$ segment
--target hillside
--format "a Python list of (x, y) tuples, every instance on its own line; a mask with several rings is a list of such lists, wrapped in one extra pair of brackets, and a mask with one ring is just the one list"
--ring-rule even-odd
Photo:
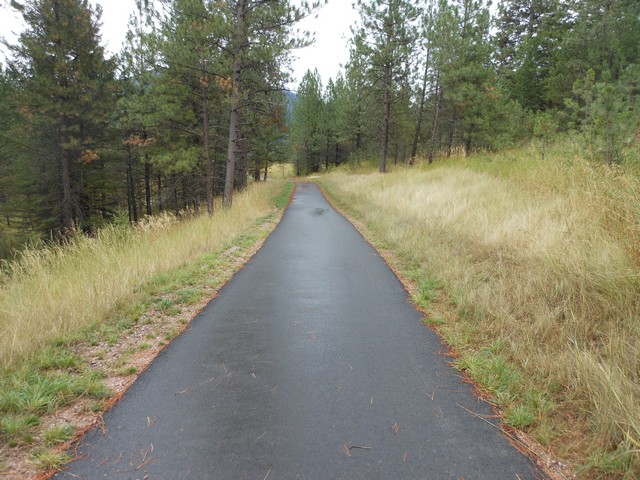
[(337, 204), (352, 216), (410, 286), (414, 301), (426, 310), (426, 320), (455, 350), (457, 367), (471, 374), (502, 410), (506, 423), (528, 433), (582, 478), (633, 478), (640, 469), (640, 395), (638, 361), (640, 354), (640, 177), (632, 168), (598, 166), (574, 156), (567, 148), (556, 148), (542, 162), (535, 150), (523, 150), (436, 162), (433, 166), (397, 167), (388, 174), (367, 173), (366, 169), (336, 170), (319, 180)]

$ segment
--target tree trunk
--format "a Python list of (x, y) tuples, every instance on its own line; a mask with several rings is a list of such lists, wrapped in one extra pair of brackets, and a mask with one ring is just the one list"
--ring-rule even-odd
[(239, 148), (239, 153), (240, 153), (238, 165), (238, 183), (237, 188), (240, 192), (247, 188), (248, 166), (248, 142), (246, 138), (242, 138), (237, 141)]
[(328, 135), (327, 138), (327, 142), (325, 150), (325, 171), (328, 171), (329, 169), (330, 146), (330, 139)]
[(73, 208), (71, 188), (70, 161), (67, 152), (63, 151), (61, 157), (61, 173), (62, 193), (63, 193), (61, 209), (61, 223), (64, 235), (70, 235), (73, 230), (74, 225), (73, 222)]
[(181, 178), (180, 182), (182, 193), (181, 195), (182, 199), (183, 209), (188, 212), (190, 202), (189, 201), (189, 189), (187, 183), (187, 177), (188, 176), (184, 175)]
[[(383, 82), (383, 113), (382, 136), (382, 141), (379, 165), (379, 173), (386, 173), (386, 159), (388, 151), (388, 144), (390, 123), (391, 105), (391, 88), (394, 58), (386, 58), (384, 63)], [(391, 1), (387, 8), (387, 17), (385, 21), (385, 25), (386, 41), (387, 45), (391, 44), (393, 39), (393, 24), (391, 21)]]
[(158, 200), (159, 212), (162, 212), (164, 208), (163, 202), (162, 191), (162, 175), (158, 174), (157, 178), (158, 190)]
[(253, 178), (255, 182), (259, 182), (261, 179), (261, 166), (259, 161), (257, 157), (255, 160), (253, 171)]
[(145, 162), (144, 166), (145, 170), (145, 194), (146, 210), (146, 214), (150, 216), (152, 215), (151, 196), (151, 166), (148, 162), (148, 154), (145, 154)]
[(428, 159), (428, 163), (432, 164), (433, 162), (435, 147), (436, 138), (438, 125), (442, 91), (439, 83), (440, 73), (438, 70), (436, 79), (435, 94), (435, 98), (434, 113), (432, 121), (431, 132), (431, 137), (429, 145)]
[(447, 149), (447, 157), (450, 157), (452, 152), (453, 142), (454, 137), (457, 126), (457, 111), (455, 107), (454, 108), (450, 124), (450, 130), (448, 138)]
[(135, 183), (133, 173), (133, 160), (131, 151), (131, 147), (127, 144), (127, 191), (129, 206), (129, 220), (134, 223), (138, 223), (138, 215), (135, 191)]
[(420, 102), (414, 137), (411, 154), (410, 165), (414, 165), (417, 151), (423, 120), (426, 101), (426, 92), (428, 80), (428, 75), (430, 59), (430, 53), (431, 49), (429, 43), (429, 47), (427, 50), (427, 55), (423, 77), (423, 79), (420, 97)]
[(207, 89), (208, 83), (204, 58), (201, 61), (201, 76), (200, 80), (201, 94), (202, 127), (203, 129), (203, 154), (205, 165), (205, 179), (207, 202), (207, 214), (212, 215), (214, 211), (214, 192), (213, 183), (214, 171), (213, 164), (210, 157), (209, 114), (208, 99), (208, 94)]
[(176, 216), (180, 216), (180, 210), (178, 200), (178, 187), (176, 175), (172, 175), (172, 188), (174, 208)]
[(473, 127), (470, 127), (470, 128), (467, 134), (467, 138), (465, 140), (465, 157), (468, 158), (471, 152), (472, 140)]
[(236, 15), (236, 26), (235, 43), (233, 47), (234, 56), (232, 70), (232, 85), (230, 115), (230, 121), (225, 182), (223, 197), (223, 204), (224, 208), (230, 208), (232, 204), (235, 170), (235, 163), (236, 145), (238, 138), (239, 116), (241, 87), (240, 82), (240, 78), (243, 66), (242, 57), (242, 52), (245, 42), (245, 0), (238, 0)]
[(388, 149), (388, 143), (390, 120), (390, 107), (391, 101), (390, 97), (391, 79), (391, 65), (387, 64), (384, 68), (383, 114), (382, 139), (379, 166), (379, 173), (386, 173), (386, 160)]

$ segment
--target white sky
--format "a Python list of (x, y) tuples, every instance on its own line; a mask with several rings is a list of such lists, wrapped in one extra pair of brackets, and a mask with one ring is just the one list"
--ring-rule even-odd
[[(357, 11), (352, 8), (352, 0), (330, 0), (316, 13), (301, 21), (298, 28), (315, 33), (316, 44), (293, 52), (293, 79), (288, 88), (295, 89), (305, 72), (317, 68), (325, 86), (330, 78), (335, 78), (340, 69), (348, 60), (348, 46), (347, 41), (350, 36), (350, 27), (356, 23), (358, 18)], [(90, 0), (94, 4), (101, 4), (103, 9), (101, 34), (103, 43), (111, 53), (117, 53), (120, 49), (126, 33), (129, 16), (134, 9), (134, 0)], [(8, 7), (8, 1), (1, 1), (0, 6), (0, 35), (12, 44), (22, 29), (21, 17)], [(0, 56), (4, 59), (6, 49), (0, 45)]]

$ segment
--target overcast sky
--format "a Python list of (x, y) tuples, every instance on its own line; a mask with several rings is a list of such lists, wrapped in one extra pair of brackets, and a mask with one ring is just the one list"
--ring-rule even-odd
[[(321, 10), (300, 22), (299, 28), (315, 33), (316, 42), (312, 46), (293, 52), (293, 80), (289, 87), (295, 89), (305, 72), (317, 68), (325, 86), (329, 78), (335, 78), (342, 65), (348, 61), (348, 49), (347, 40), (350, 36), (350, 27), (357, 23), (358, 14), (352, 7), (352, 0), (328, 0), (328, 4), (323, 6)], [(103, 9), (102, 24), (102, 39), (109, 52), (114, 53), (119, 51), (124, 40), (130, 13), (134, 10), (134, 0), (91, 0), (91, 2), (101, 4)], [(0, 11), (0, 36), (6, 38), (10, 43), (15, 41), (16, 35), (22, 30), (20, 16), (5, 6), (10, 2), (2, 1)], [(4, 52), (4, 48), (0, 46), (0, 50)]]

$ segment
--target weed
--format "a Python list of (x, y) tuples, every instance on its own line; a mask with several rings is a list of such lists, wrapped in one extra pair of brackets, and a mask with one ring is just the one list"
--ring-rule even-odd
[(137, 372), (137, 368), (133, 366), (127, 366), (121, 368), (117, 371), (117, 375), (122, 376), (128, 376), (136, 373)]
[[(633, 464), (633, 454), (627, 450), (618, 450), (614, 451), (598, 451), (590, 455), (587, 459), (586, 463), (579, 468), (579, 473), (588, 476), (597, 476), (601, 478), (608, 476), (625, 476), (629, 471)], [(627, 478), (634, 478), (634, 476), (630, 476)]]
[(170, 327), (164, 334), (164, 336), (165, 340), (169, 341), (176, 337), (179, 333), (176, 327)]
[(414, 296), (414, 301), (421, 307), (425, 308), (429, 308), (432, 302), (436, 299), (439, 290), (441, 290), (441, 286), (437, 280), (433, 279), (418, 279), (418, 285), (417, 292)]
[(4, 436), (10, 439), (14, 439), (22, 437), (27, 434), (30, 428), (39, 425), (40, 421), (39, 417), (35, 415), (8, 415), (3, 417), (0, 422), (0, 432)]
[(198, 288), (188, 288), (179, 291), (176, 293), (177, 297), (177, 301), (182, 304), (189, 305), (193, 305), (199, 302), (203, 294), (203, 290)]
[(35, 360), (38, 368), (43, 370), (56, 369), (77, 370), (80, 366), (82, 362), (80, 357), (68, 348), (59, 346), (50, 346), (39, 352)]
[(172, 299), (168, 298), (162, 298), (158, 303), (160, 309), (165, 312), (174, 307), (174, 303)]
[(442, 325), (447, 322), (446, 321), (443, 317), (439, 316), (430, 315), (426, 317), (423, 320), (425, 324), (437, 327), (438, 326)]
[(40, 449), (33, 453), (32, 458), (35, 465), (39, 468), (47, 470), (59, 470), (64, 464), (69, 462), (72, 458), (66, 454), (58, 452), (52, 449)]
[(42, 438), (48, 445), (52, 445), (65, 442), (71, 439), (74, 432), (74, 428), (68, 425), (59, 425), (50, 428), (42, 432)]
[(514, 427), (524, 429), (531, 426), (535, 422), (536, 418), (535, 412), (533, 412), (525, 405), (518, 405), (514, 407), (509, 409), (505, 413), (505, 417), (507, 422)]
[(285, 189), (278, 194), (274, 199), (274, 201), (276, 208), (284, 208), (289, 202), (290, 197), (292, 192), (295, 185), (293, 182), (287, 182)]

